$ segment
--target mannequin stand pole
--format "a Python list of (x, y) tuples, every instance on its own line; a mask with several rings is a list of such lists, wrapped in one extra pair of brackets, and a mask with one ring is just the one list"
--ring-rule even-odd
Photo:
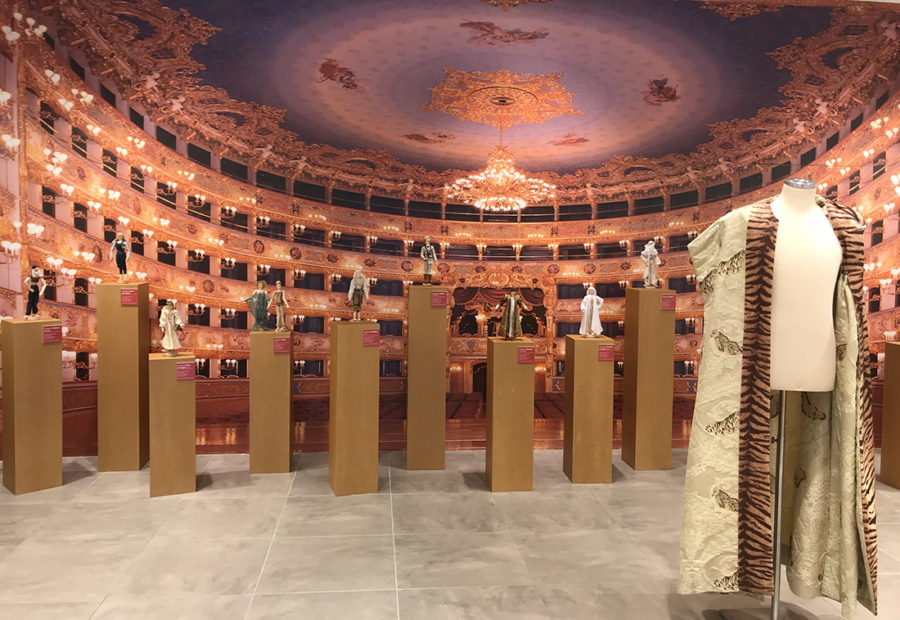
[(771, 620), (778, 620), (780, 613), (781, 559), (782, 502), (784, 467), (784, 440), (787, 392), (781, 389), (780, 394), (778, 432), (776, 444), (776, 459), (773, 542), (773, 566), (774, 583), (771, 605)]
[[(778, 425), (778, 432), (776, 440), (776, 464), (773, 519), (773, 567), (774, 583), (770, 614), (771, 620), (779, 620), (781, 608), (780, 599), (781, 573), (781, 544), (782, 516), (782, 499), (784, 468), (784, 440), (787, 391), (780, 390)], [(703, 617), (712, 620), (751, 620), (758, 617), (751, 608), (742, 610), (729, 610), (707, 611), (703, 612)], [(788, 612), (789, 617), (803, 617), (798, 615)]]

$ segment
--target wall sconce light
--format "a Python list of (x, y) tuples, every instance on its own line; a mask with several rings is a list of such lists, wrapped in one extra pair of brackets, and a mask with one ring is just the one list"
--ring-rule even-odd
[(293, 272), (295, 280), (296, 279), (301, 279), (305, 278), (306, 274), (306, 270), (302, 269), (297, 269)]
[(11, 257), (16, 257), (20, 255), (21, 249), (21, 243), (17, 242), (11, 242), (4, 239), (0, 244), (0, 245), (5, 255)]
[(232, 258), (222, 258), (220, 262), (222, 268), (227, 269), (233, 269), (236, 264), (236, 259)]
[(267, 276), (269, 273), (271, 268), (270, 265), (265, 264), (267, 265), (257, 265), (256, 270), (257, 274), (260, 276)]
[(192, 251), (194, 252), (188, 254), (188, 260), (195, 263), (200, 263), (204, 261), (206, 257), (205, 256), (205, 250), (201, 249), (196, 249)]

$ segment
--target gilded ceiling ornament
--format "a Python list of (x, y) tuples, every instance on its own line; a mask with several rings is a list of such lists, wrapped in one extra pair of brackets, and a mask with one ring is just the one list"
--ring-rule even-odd
[(492, 6), (498, 7), (505, 11), (509, 10), (511, 8), (520, 6), (531, 3), (545, 3), (552, 2), (552, 0), (482, 0), (483, 2)]
[[(445, 187), (468, 170), (434, 170), (404, 162), (384, 150), (342, 149), (326, 144), (308, 144), (283, 127), (284, 111), (257, 103), (235, 100), (225, 90), (200, 83), (201, 64), (190, 55), (193, 49), (207, 41), (218, 29), (183, 10), (173, 10), (158, 0), (30, 0), (35, 11), (55, 21), (60, 42), (83, 51), (94, 70), (116, 84), (127, 101), (142, 105), (155, 123), (169, 124), (186, 135), (194, 135), (217, 155), (243, 160), (256, 149), (272, 149), (266, 168), (310, 182), (391, 195), (404, 195), (409, 179), (414, 179), (416, 199), (441, 201)], [(710, 124), (710, 140), (689, 154), (673, 153), (658, 158), (615, 156), (601, 165), (568, 174), (546, 173), (541, 176), (556, 185), (557, 199), (568, 202), (613, 200), (630, 192), (657, 191), (662, 186), (673, 192), (721, 181), (720, 157), (735, 163), (733, 174), (756, 169), (760, 162), (797, 154), (833, 131), (834, 122), (843, 122), (850, 101), (868, 98), (879, 83), (873, 76), (895, 74), (899, 65), (896, 9), (833, 8), (831, 25), (821, 33), (796, 40), (769, 53), (779, 68), (791, 75), (782, 88), (784, 104), (760, 109), (754, 116)], [(697, 4), (735, 19), (757, 9), (772, 10), (786, 0), (770, 0), (762, 4), (716, 0), (697, 0)], [(33, 48), (26, 63), (39, 75), (59, 60), (51, 51)], [(823, 56), (848, 48), (853, 51), (835, 56), (836, 69), (822, 63)], [(562, 135), (559, 146), (571, 146), (579, 136)], [(50, 91), (38, 93), (52, 101), (62, 94)], [(343, 87), (347, 74), (338, 70), (336, 83)], [(418, 129), (428, 140), (437, 138), (426, 129)], [(9, 43), (0, 36), (0, 50), (8, 50)]]
[(781, 5), (772, 5), (762, 4), (755, 2), (731, 1), (715, 1), (712, 0), (704, 2), (703, 7), (715, 11), (721, 15), (730, 19), (730, 21), (735, 21), (740, 18), (750, 17), (765, 12), (777, 12), (782, 8)]
[(501, 69), (493, 72), (472, 71), (468, 72), (446, 68), (444, 80), (431, 90), (431, 100), (423, 109), (445, 112), (460, 119), (487, 124), (501, 131), (517, 125), (542, 122), (559, 116), (583, 114), (571, 104), (575, 95), (560, 85), (561, 72), (547, 75), (520, 74)]

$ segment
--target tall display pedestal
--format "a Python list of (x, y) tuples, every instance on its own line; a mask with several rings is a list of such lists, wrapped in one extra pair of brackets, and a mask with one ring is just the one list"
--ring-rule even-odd
[(350, 322), (341, 321), (332, 323), (330, 337), (330, 365), (329, 450), (329, 484), (337, 496), (378, 492), (379, 353), (380, 341), (378, 324), (372, 321)]
[(62, 326), (58, 319), (12, 319), (2, 321), (2, 409), (3, 485), (15, 495), (60, 486), (62, 482)]
[(150, 348), (149, 285), (143, 282), (130, 284), (106, 283), (97, 286), (97, 351), (98, 429), (98, 471), (140, 470), (149, 460), (149, 393), (148, 356)]
[(285, 473), (290, 471), (291, 449), (293, 340), (290, 332), (259, 331), (250, 333), (250, 364), (249, 368), (250, 386), (249, 441), (249, 463), (250, 473)]
[(622, 439), (622, 460), (636, 470), (663, 470), (671, 468), (675, 306), (675, 295), (673, 290), (627, 288), (626, 293), (624, 381)]
[(449, 295), (448, 287), (430, 286), (410, 286), (409, 290), (408, 333), (407, 430), (406, 455), (406, 469), (435, 470), (443, 469), (445, 465), (447, 334), (447, 310)]
[(881, 481), (896, 488), (900, 488), (900, 342), (892, 342), (885, 345), (884, 379), (883, 384), (881, 470)]
[(174, 356), (159, 353), (149, 355), (150, 422), (150, 497), (193, 492), (196, 490), (196, 459), (195, 358), (191, 353)]
[(565, 360), (565, 412), (563, 466), (564, 472), (572, 483), (609, 483), (612, 479), (613, 372), (614, 356), (614, 340), (607, 337), (591, 337), (568, 335), (566, 339)]
[(489, 486), (493, 492), (510, 491), (531, 491), (533, 486), (534, 381), (534, 342), (521, 338), (509, 341), (499, 337), (488, 338), (486, 445), (486, 475)]

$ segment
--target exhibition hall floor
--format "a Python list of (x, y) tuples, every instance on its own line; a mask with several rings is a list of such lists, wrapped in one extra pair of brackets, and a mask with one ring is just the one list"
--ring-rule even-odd
[[(563, 473), (561, 451), (535, 451), (534, 492), (493, 494), (486, 490), (483, 451), (448, 451), (446, 471), (406, 471), (403, 452), (382, 452), (379, 494), (334, 498), (328, 484), (327, 453), (295, 454), (293, 473), (249, 476), (247, 455), (199, 455), (197, 493), (149, 500), (147, 471), (96, 474), (96, 458), (66, 458), (63, 487), (17, 497), (0, 488), (0, 619), (235, 619), (290, 618), (370, 620), (423, 619), (695, 619), (711, 608), (768, 609), (767, 601), (744, 596), (680, 596), (675, 593), (685, 451), (677, 450), (671, 472), (634, 472), (614, 455), (614, 483), (607, 485), (571, 485)], [(888, 618), (900, 608), (900, 490), (878, 485), (880, 617)], [(803, 603), (803, 618), (839, 619), (839, 605), (822, 599)], [(862, 609), (856, 618), (873, 617)], [(801, 603), (786, 592), (789, 603)]]

